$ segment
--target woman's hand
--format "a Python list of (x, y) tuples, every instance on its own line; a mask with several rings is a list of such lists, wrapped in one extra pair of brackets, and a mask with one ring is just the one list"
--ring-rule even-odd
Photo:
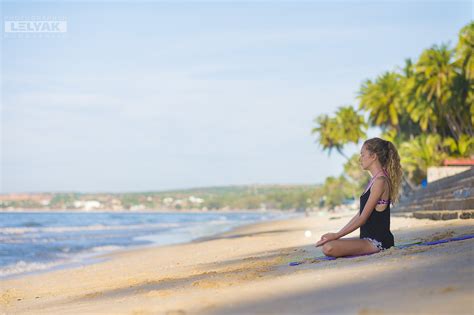
[(333, 240), (337, 240), (339, 237), (338, 238), (337, 233), (327, 233), (323, 235), (322, 235), (320, 240), (316, 243), (316, 247), (322, 246), (323, 245), (328, 242)]

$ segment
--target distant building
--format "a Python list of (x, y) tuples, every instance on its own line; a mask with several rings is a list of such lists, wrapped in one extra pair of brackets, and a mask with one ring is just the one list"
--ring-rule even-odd
[(50, 203), (51, 199), (44, 199), (40, 201), (40, 204), (44, 206), (48, 206)]
[(189, 200), (192, 204), (196, 204), (198, 205), (204, 202), (204, 199), (199, 198), (197, 197), (191, 196), (190, 195)]
[(428, 167), (427, 172), (427, 182), (430, 183), (443, 178), (455, 175), (470, 169), (470, 168), (474, 167), (474, 159), (448, 159), (443, 162), (444, 166), (434, 167)]
[(163, 203), (167, 206), (171, 205), (174, 199), (170, 197), (167, 197), (163, 199)]
[(75, 208), (87, 210), (87, 211), (96, 209), (100, 209), (102, 206), (102, 205), (99, 201), (93, 200), (88, 200), (86, 201), (74, 201), (73, 205), (74, 205)]

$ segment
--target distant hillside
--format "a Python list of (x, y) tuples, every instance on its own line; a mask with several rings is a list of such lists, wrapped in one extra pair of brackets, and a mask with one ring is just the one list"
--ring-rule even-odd
[(243, 186), (231, 186), (196, 188), (177, 190), (150, 192), (118, 193), (53, 193), (31, 194), (16, 194), (0, 195), (0, 209), (14, 210), (18, 209), (73, 210), (129, 210), (133, 211), (144, 210), (211, 210), (224, 209), (228, 210), (251, 209), (304, 209), (317, 207), (322, 196), (322, 190), (320, 185), (247, 185)]

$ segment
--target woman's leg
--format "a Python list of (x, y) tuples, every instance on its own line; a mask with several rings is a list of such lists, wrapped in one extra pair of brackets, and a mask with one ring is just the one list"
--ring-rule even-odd
[(322, 250), (326, 256), (339, 257), (355, 255), (359, 255), (376, 253), (380, 251), (380, 249), (373, 245), (369, 240), (354, 238), (344, 238), (336, 240), (330, 241), (323, 245)]

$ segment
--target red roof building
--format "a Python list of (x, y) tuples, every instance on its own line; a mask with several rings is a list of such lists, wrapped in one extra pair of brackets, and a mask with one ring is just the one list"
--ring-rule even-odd
[(474, 166), (474, 159), (465, 159), (459, 158), (461, 159), (448, 159), (444, 160), (443, 165), (446, 166)]

